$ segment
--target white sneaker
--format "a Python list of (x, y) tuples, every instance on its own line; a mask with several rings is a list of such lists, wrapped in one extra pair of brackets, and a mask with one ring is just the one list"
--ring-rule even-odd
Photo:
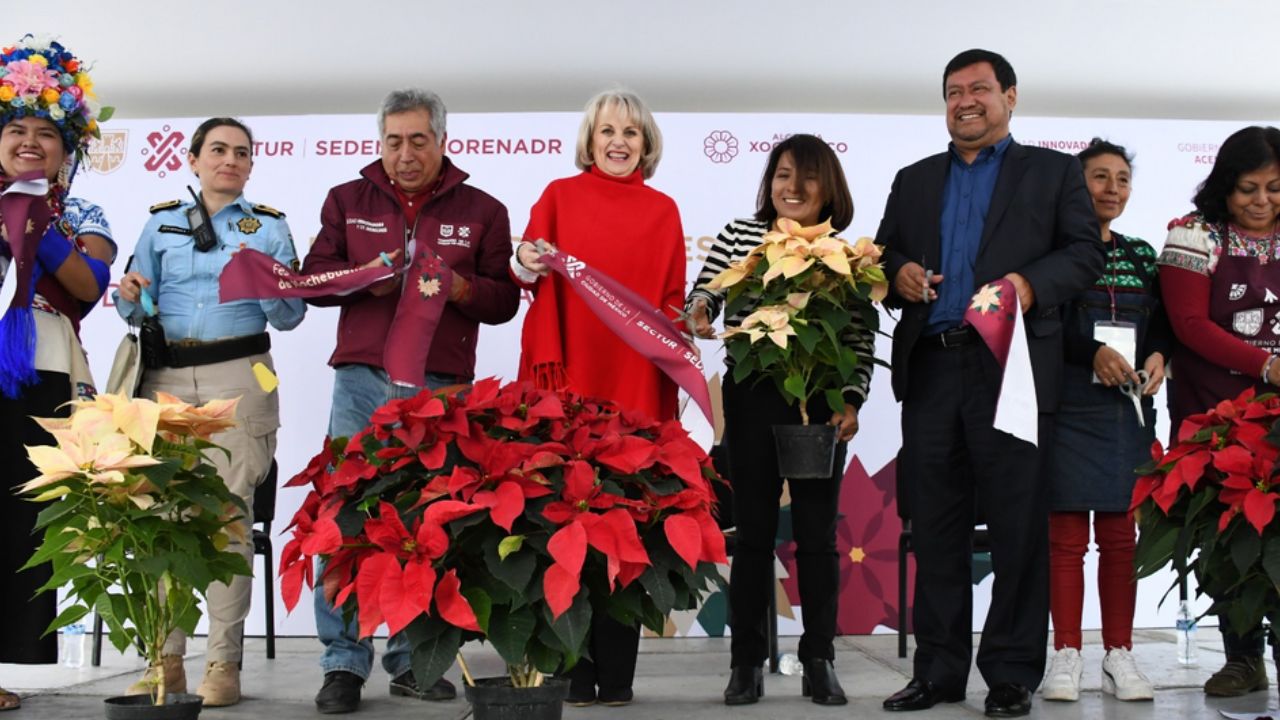
[(1044, 700), (1073, 702), (1078, 700), (1083, 666), (1082, 657), (1076, 648), (1064, 647), (1056, 652), (1052, 659), (1042, 687)]
[(1123, 648), (1113, 648), (1107, 652), (1102, 664), (1102, 688), (1105, 693), (1113, 694), (1118, 700), (1129, 701), (1153, 700), (1153, 687), (1149, 679), (1137, 668), (1135, 660), (1131, 652)]

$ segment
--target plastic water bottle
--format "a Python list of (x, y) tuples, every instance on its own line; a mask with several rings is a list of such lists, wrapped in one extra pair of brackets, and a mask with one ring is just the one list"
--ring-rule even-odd
[(1196, 621), (1189, 609), (1187, 600), (1180, 603), (1176, 621), (1177, 660), (1182, 666), (1194, 666), (1198, 664), (1196, 650)]
[(795, 654), (785, 653), (780, 656), (778, 665), (780, 673), (789, 676), (798, 676), (803, 675), (803, 665)]
[(86, 631), (84, 626), (78, 622), (65, 627), (62, 632), (63, 648), (63, 655), (62, 666), (70, 668), (81, 668), (84, 663), (84, 646)]

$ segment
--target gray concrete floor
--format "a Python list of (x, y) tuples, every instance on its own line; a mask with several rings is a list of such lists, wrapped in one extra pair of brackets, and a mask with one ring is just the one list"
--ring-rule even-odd
[[(758, 705), (728, 709), (720, 700), (728, 673), (728, 639), (643, 639), (633, 705), (620, 708), (564, 708), (565, 719), (694, 720), (701, 718), (757, 718), (780, 719), (894, 717), (880, 709), (883, 698), (901, 688), (910, 677), (910, 660), (897, 658), (895, 635), (842, 637), (837, 640), (837, 669), (851, 703), (843, 708), (823, 708), (800, 698), (800, 677), (766, 676), (766, 695)], [(1031, 717), (1056, 719), (1221, 718), (1223, 712), (1246, 713), (1246, 718), (1276, 710), (1275, 671), (1271, 690), (1231, 700), (1214, 700), (1204, 697), (1199, 685), (1223, 662), (1218, 634), (1208, 627), (1200, 639), (1199, 667), (1185, 668), (1177, 665), (1171, 631), (1136, 631), (1134, 650), (1141, 667), (1159, 688), (1154, 703), (1122, 703), (1100, 691), (1101, 648), (1097, 637), (1086, 635), (1084, 691), (1078, 703), (1047, 703), (1036, 697)], [(317, 661), (319, 645), (313, 638), (280, 639), (275, 661), (266, 660), (263, 640), (248, 640), (243, 678), (244, 702), (231, 708), (204, 710), (201, 719), (266, 718), (277, 720), (318, 717), (312, 699), (322, 680)], [(0, 684), (23, 695), (24, 707), (10, 718), (80, 719), (102, 717), (102, 698), (120, 693), (141, 671), (141, 661), (107, 650), (102, 667), (74, 669), (51, 666), (0, 665)], [(432, 720), (460, 720), (471, 715), (464, 699), (443, 703), (429, 703), (387, 695), (387, 676), (378, 668), (367, 686), (359, 717), (368, 720), (411, 717)], [(975, 669), (966, 702), (940, 706), (915, 716), (924, 720), (944, 720), (981, 717), (986, 689)], [(469, 665), (477, 676), (501, 674), (501, 660), (485, 646), (473, 646), (465, 650)], [(203, 669), (203, 641), (193, 638), (186, 666), (193, 690)], [(797, 638), (782, 638), (782, 650), (794, 652)], [(448, 676), (460, 682), (456, 666)]]

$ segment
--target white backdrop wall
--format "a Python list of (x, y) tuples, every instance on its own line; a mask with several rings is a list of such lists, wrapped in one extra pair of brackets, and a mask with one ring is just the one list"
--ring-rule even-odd
[[(694, 278), (715, 235), (729, 219), (752, 213), (761, 172), (772, 144), (794, 132), (816, 133), (833, 145), (849, 178), (857, 211), (846, 237), (874, 236), (893, 175), (900, 167), (945, 148), (947, 137), (942, 116), (755, 114), (658, 114), (666, 150), (652, 185), (674, 197), (680, 208), (685, 229), (689, 280)], [(1094, 135), (1109, 138), (1136, 153), (1133, 197), (1115, 229), (1161, 246), (1167, 221), (1188, 211), (1195, 186), (1208, 172), (1220, 141), (1247, 122), (1015, 117), (1012, 133), (1019, 142), (1078, 153)], [(246, 117), (258, 142), (247, 198), (286, 211), (301, 256), (318, 230), (319, 210), (329, 187), (354, 178), (362, 166), (378, 158), (376, 123), (372, 115)], [(73, 193), (104, 206), (121, 251), (112, 276), (118, 278), (154, 203), (188, 196), (185, 185), (197, 183), (185, 164), (187, 140), (201, 119), (113, 120), (75, 183)], [(579, 120), (577, 113), (456, 114), (449, 118), (447, 152), (473, 184), (502, 200), (509, 208), (513, 233), (519, 235), (527, 221), (529, 209), (549, 180), (573, 174), (574, 141)], [(300, 469), (317, 450), (326, 430), (332, 379), (327, 360), (333, 348), (337, 308), (310, 308), (304, 324), (290, 333), (274, 333), (273, 351), (281, 381), (282, 426), (277, 454), (282, 482)], [(872, 475), (893, 459), (900, 444), (899, 416), (884, 369), (878, 370), (852, 449)], [(522, 314), (508, 324), (481, 330), (477, 376), (515, 377)], [(103, 383), (124, 325), (112, 307), (102, 307), (84, 322), (82, 334), (96, 379)], [(1170, 578), (1161, 576), (1141, 583), (1137, 626), (1171, 626), (1175, 606), (1155, 607)], [(310, 603), (305, 599), (291, 615), (278, 614), (277, 633), (288, 635), (314, 635)], [(279, 494), (276, 530), (281, 531), (305, 494), (300, 488)], [(716, 343), (702, 344), (708, 374), (721, 370), (723, 354)], [(247, 632), (262, 633), (261, 590), (256, 588)], [(976, 588), (974, 611), (979, 624), (989, 601), (989, 578)], [(705, 443), (711, 439), (705, 423), (695, 411), (686, 414), (691, 431)], [(1096, 598), (1086, 606), (1085, 627), (1098, 627)], [(889, 358), (889, 340), (881, 337), (876, 353)], [(799, 629), (795, 622), (783, 622), (783, 633)], [(1167, 436), (1167, 422), (1161, 417), (1160, 435)], [(277, 536), (277, 554), (286, 538)]]

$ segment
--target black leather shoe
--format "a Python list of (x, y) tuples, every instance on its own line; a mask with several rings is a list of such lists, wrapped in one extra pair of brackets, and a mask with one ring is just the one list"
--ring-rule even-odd
[(823, 705), (845, 705), (848, 701), (835, 673), (833, 664), (829, 659), (807, 661), (803, 663), (804, 672), (802, 678), (802, 696), (811, 697), (813, 703)]
[(959, 702), (964, 700), (965, 694), (963, 690), (949, 692), (942, 690), (929, 681), (917, 679), (912, 679), (904, 689), (891, 696), (883, 702), (883, 708), (887, 711), (916, 711), (930, 708), (940, 702)]
[(390, 682), (389, 691), (391, 695), (398, 696), (412, 697), (423, 700), (436, 701), (445, 701), (454, 699), (457, 694), (455, 686), (448, 680), (442, 677), (430, 688), (421, 691), (411, 670), (407, 671)]
[(762, 668), (758, 666), (732, 667), (729, 682), (724, 692), (724, 701), (726, 705), (736, 705), (755, 704), (764, 694)]
[(345, 671), (334, 671), (325, 674), (322, 687), (315, 697), (315, 702), (318, 712), (322, 714), (337, 714), (350, 713), (357, 710), (359, 706), (364, 679), (353, 673)]
[(1028, 715), (1031, 708), (1031, 690), (1019, 684), (999, 682), (992, 685), (985, 701), (985, 714), (990, 717), (1019, 717)]
[(596, 700), (603, 705), (613, 707), (618, 707), (627, 705), (631, 703), (634, 696), (632, 688), (628, 687), (624, 688), (608, 688), (600, 687), (596, 694)]

